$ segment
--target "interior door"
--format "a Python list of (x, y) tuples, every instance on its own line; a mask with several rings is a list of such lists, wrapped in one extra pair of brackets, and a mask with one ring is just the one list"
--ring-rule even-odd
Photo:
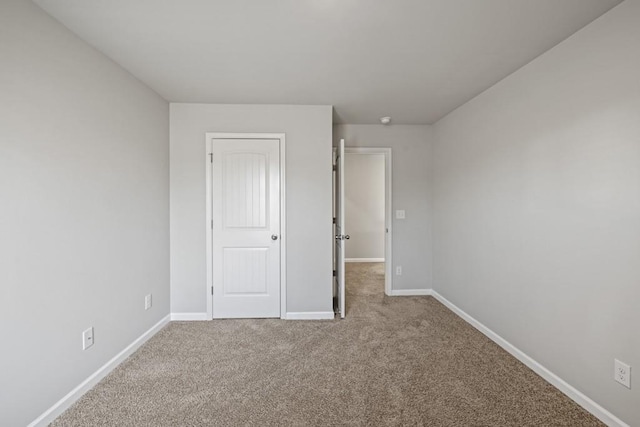
[(336, 215), (335, 238), (335, 261), (338, 303), (338, 310), (341, 318), (344, 318), (346, 313), (345, 288), (345, 245), (350, 236), (346, 234), (345, 219), (344, 186), (344, 139), (341, 138), (337, 153), (335, 168), (336, 186), (335, 197)]
[(253, 318), (280, 317), (280, 160), (278, 139), (213, 139), (212, 204), (213, 254), (213, 318)]

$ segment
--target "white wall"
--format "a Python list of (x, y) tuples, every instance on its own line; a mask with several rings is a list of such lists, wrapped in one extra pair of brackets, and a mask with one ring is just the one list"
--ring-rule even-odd
[[(0, 321), (0, 426), (22, 426), (30, 423), (169, 312), (168, 178), (168, 104), (136, 79), (72, 34), (29, 1), (5, 0), (0, 3), (0, 119)], [(95, 345), (83, 352), (81, 332), (89, 326), (95, 327)], [(153, 293), (153, 309), (144, 311), (144, 294)]]
[(332, 106), (237, 105), (184, 104), (171, 104), (170, 146), (171, 168), (170, 238), (171, 242), (171, 311), (175, 313), (205, 313), (207, 297), (205, 243), (205, 132), (237, 132), (286, 133), (286, 140), (287, 302), (287, 312), (332, 312), (332, 306), (332, 182), (331, 161), (332, 157), (331, 136)]
[(352, 260), (377, 258), (382, 260), (385, 256), (385, 156), (381, 154), (346, 153), (345, 158), (345, 212), (347, 228), (350, 238), (346, 246), (346, 258)]
[(628, 0), (564, 42), (435, 124), (434, 129), (436, 142), (432, 158), (434, 191), (434, 286), (437, 291), (582, 392), (631, 425), (640, 425), (640, 388), (636, 382), (631, 391), (613, 381), (613, 358), (618, 358), (640, 369), (640, 309), (640, 54), (640, 1)]
[[(393, 233), (392, 249), (394, 267), (400, 264), (403, 268), (402, 276), (393, 275), (393, 289), (431, 289), (431, 257), (430, 210), (428, 196), (430, 189), (429, 172), (432, 138), (431, 126), (403, 125), (384, 126), (380, 125), (334, 125), (334, 144), (344, 137), (346, 147), (390, 147), (392, 151), (392, 203), (394, 214), (392, 221)], [(401, 221), (394, 218), (396, 209), (405, 209), (407, 218)]]

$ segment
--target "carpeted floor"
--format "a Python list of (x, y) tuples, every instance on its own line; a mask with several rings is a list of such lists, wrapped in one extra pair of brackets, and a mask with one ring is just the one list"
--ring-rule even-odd
[(54, 422), (56, 426), (373, 426), (407, 425), (414, 426), (601, 426), (600, 422), (431, 297), (386, 297), (383, 293), (383, 264), (349, 264), (347, 271), (348, 307), (346, 320), (327, 321), (231, 320), (207, 322), (172, 322)]

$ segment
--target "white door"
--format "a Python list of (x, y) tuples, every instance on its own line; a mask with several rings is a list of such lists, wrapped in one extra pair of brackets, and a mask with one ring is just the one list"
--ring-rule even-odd
[(344, 139), (341, 139), (336, 158), (336, 180), (335, 203), (336, 207), (335, 248), (335, 257), (338, 306), (338, 310), (341, 318), (344, 318), (346, 313), (345, 305), (345, 246), (346, 242), (350, 237), (346, 234), (345, 221), (344, 182)]
[(280, 139), (213, 139), (212, 156), (212, 210), (213, 300), (212, 309), (214, 318), (253, 318), (280, 317), (280, 220)]

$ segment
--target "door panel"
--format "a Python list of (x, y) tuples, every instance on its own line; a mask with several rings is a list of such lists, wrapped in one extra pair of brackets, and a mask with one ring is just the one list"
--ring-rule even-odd
[(341, 139), (336, 158), (336, 183), (335, 202), (336, 206), (335, 249), (335, 257), (338, 304), (338, 310), (341, 318), (344, 318), (346, 314), (345, 269), (345, 246), (346, 240), (350, 237), (346, 234), (345, 227), (344, 179), (344, 139)]
[(266, 208), (267, 186), (266, 172), (267, 168), (267, 157), (259, 153), (223, 153), (223, 198), (225, 205), (224, 226), (236, 228), (264, 228), (268, 221)]
[(267, 276), (268, 248), (223, 248), (223, 263), (224, 269), (223, 273), (224, 295), (267, 295), (268, 291), (267, 282)]
[(213, 231), (213, 318), (247, 318), (280, 317), (280, 190), (279, 139), (213, 139), (213, 205), (212, 209)]

